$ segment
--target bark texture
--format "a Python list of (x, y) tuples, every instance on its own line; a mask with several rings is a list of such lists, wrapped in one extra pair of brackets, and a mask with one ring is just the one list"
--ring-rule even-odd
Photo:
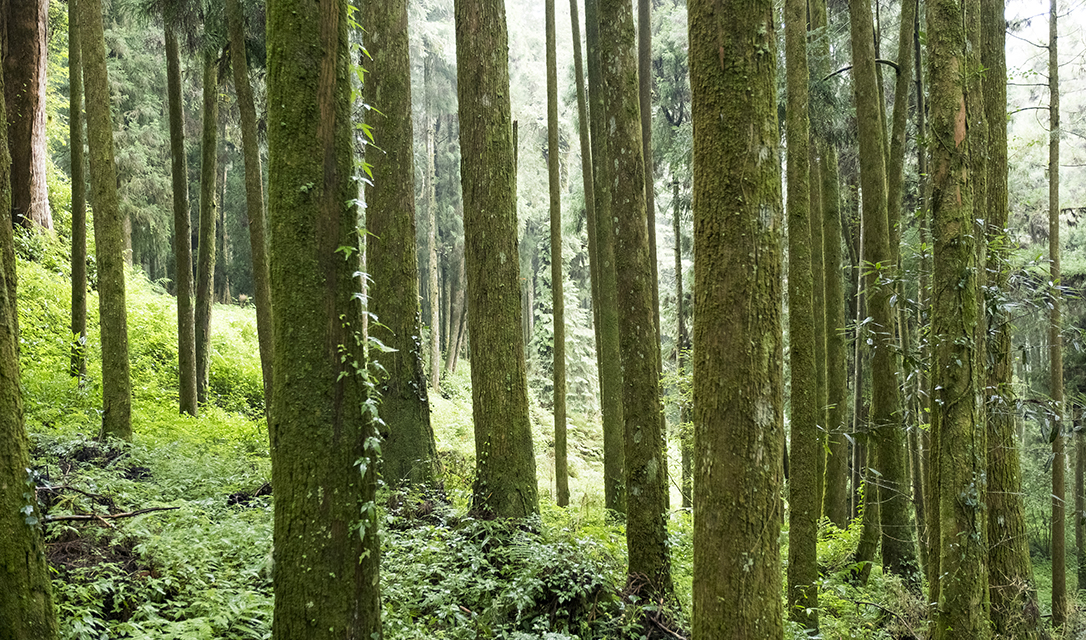
[(373, 170), (373, 182), (366, 185), (367, 266), (370, 276), (369, 309), (379, 320), (370, 326), (370, 335), (396, 351), (370, 351), (387, 372), (381, 376), (381, 413), (383, 421), (383, 475), (387, 483), (429, 485), (437, 480), (438, 463), (424, 371), (418, 298), (418, 259), (416, 249), (416, 209), (414, 183), (413, 126), (410, 117), (382, 117), (378, 114), (411, 114), (411, 99), (407, 1), (403, 0), (368, 0), (362, 4), (362, 23), (368, 25), (364, 42), (371, 59), (365, 64), (371, 71), (363, 87), (363, 100), (374, 108), (373, 134), (376, 142), (367, 158)]
[(84, 142), (82, 59), (76, 0), (68, 0), (69, 37), (69, 145), (71, 153), (71, 200), (72, 264), (71, 283), (72, 287), (71, 332), (75, 339), (72, 344), (70, 371), (72, 376), (82, 379), (86, 376), (87, 265), (86, 188)]
[(690, 0), (688, 7), (694, 150), (695, 288), (694, 335), (694, 392), (696, 436), (695, 483), (693, 638), (704, 639), (783, 638), (783, 608), (778, 536), (782, 521), (780, 452), (783, 446), (781, 300), (782, 291), (781, 238), (782, 220), (776, 108), (776, 37), (772, 2), (756, 1), (741, 6), (722, 0)]
[[(30, 464), (28, 439), (25, 432), (20, 384), (19, 345), (16, 298), (15, 261), (13, 243), (13, 216), (10, 204), (10, 162), (6, 129), (0, 127), (0, 531), (4, 531), (4, 540), (0, 548), (0, 636), (6, 640), (51, 640), (57, 637), (58, 631), (51, 590), (51, 577), (46, 559), (40, 513), (34, 493), (35, 482), (27, 473)], [(5, 114), (3, 98), (3, 75), (0, 73), (0, 117)]]
[(668, 594), (672, 591), (667, 533), (668, 488), (665, 434), (659, 379), (660, 348), (656, 332), (656, 311), (653, 305), (653, 274), (647, 228), (637, 67), (633, 10), (627, 0), (603, 0), (599, 3), (600, 59), (604, 112), (608, 125), (611, 195), (616, 280), (623, 389), (623, 413), (625, 430), (625, 478), (628, 497), (626, 532), (629, 562), (627, 571), (631, 580), (645, 583), (650, 592)]
[(7, 135), (12, 161), (10, 169), (11, 204), (13, 223), (28, 228), (38, 227), (48, 229), (53, 227), (49, 205), (46, 175), (47, 156), (46, 113), (46, 84), (48, 0), (4, 0), (0, 6), (0, 31), (3, 37), (2, 46), (3, 71), (5, 76), (5, 98), (7, 106)]
[(124, 228), (118, 201), (116, 170), (113, 146), (113, 134), (101, 1), (97, 0), (83, 0), (78, 3), (85, 88), (91, 194), (91, 202), (94, 208), (94, 230), (98, 271), (99, 308), (101, 333), (103, 402), (102, 435), (126, 439), (131, 439), (131, 387), (128, 348), (125, 289)]
[(275, 0), (268, 5), (269, 78), (269, 194), (270, 248), (275, 360), (270, 432), (275, 510), (273, 639), (381, 638), (376, 496), (378, 440), (368, 396), (361, 304), (354, 293), (361, 291), (357, 208), (349, 204), (357, 198), (357, 185), (353, 178), (350, 55), (346, 1)]
[(522, 517), (538, 512), (538, 493), (527, 394), (526, 371), (521, 319), (516, 211), (516, 177), (508, 74), (508, 37), (503, 0), (456, 0), (455, 7), (461, 147), (461, 177), (464, 205), (469, 324), (477, 476), (474, 488), (474, 509), (500, 517)]

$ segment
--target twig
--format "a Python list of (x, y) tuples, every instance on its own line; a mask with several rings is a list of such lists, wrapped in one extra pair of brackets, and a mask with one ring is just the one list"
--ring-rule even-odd
[(55, 486), (40, 486), (36, 488), (39, 491), (58, 492), (62, 490), (68, 490), (76, 492), (91, 498), (100, 499), (110, 499), (106, 496), (90, 492), (68, 485), (59, 485)]
[(181, 509), (179, 507), (151, 507), (125, 513), (100, 515), (98, 514), (84, 514), (62, 515), (56, 516), (48, 515), (44, 517), (44, 522), (77, 521), (108, 520), (132, 517), (151, 512), (173, 510)]
[(908, 623), (905, 619), (895, 612), (882, 605), (869, 601), (851, 600), (854, 604), (861, 605), (868, 605), (873, 606), (897, 618), (909, 631), (914, 637), (918, 637), (915, 631)]

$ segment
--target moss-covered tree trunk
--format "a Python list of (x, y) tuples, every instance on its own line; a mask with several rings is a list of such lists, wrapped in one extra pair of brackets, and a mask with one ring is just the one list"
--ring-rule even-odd
[(569, 498), (566, 421), (566, 392), (565, 337), (562, 254), (561, 186), (559, 173), (558, 104), (555, 13), (554, 0), (545, 0), (546, 7), (548, 134), (548, 154), (547, 159), (549, 179), (551, 280), (553, 311), (554, 350), (553, 355), (553, 396), (555, 451), (556, 501), (559, 506), (568, 506)]
[(85, 173), (82, 62), (78, 24), (77, 0), (68, 0), (69, 37), (69, 145), (71, 156), (71, 231), (72, 235), (71, 274), (72, 297), (71, 302), (71, 333), (74, 338), (71, 350), (70, 374), (82, 380), (86, 374), (87, 264), (86, 221), (86, 188)]
[(538, 493), (527, 394), (526, 370), (521, 321), (516, 206), (516, 178), (509, 88), (508, 47), (504, 0), (455, 0), (461, 157), (461, 177), (464, 205), (469, 326), (477, 475), (474, 490), (474, 509), (500, 517), (522, 517), (538, 512)]
[(987, 638), (989, 632), (987, 582), (987, 535), (983, 503), (986, 493), (986, 452), (980, 374), (980, 359), (976, 344), (980, 309), (977, 282), (979, 276), (974, 221), (971, 154), (983, 151), (971, 148), (968, 82), (965, 69), (968, 62), (966, 21), (970, 0), (938, 0), (927, 7), (930, 85), (932, 202), (934, 253), (932, 324), (934, 396), (932, 410), (937, 469), (935, 486), (938, 497), (939, 560), (938, 577), (938, 603), (933, 638)]
[(199, 217), (199, 236), (196, 281), (195, 316), (195, 334), (197, 397), (199, 404), (207, 402), (210, 365), (210, 332), (211, 312), (214, 294), (214, 278), (216, 255), (216, 220), (215, 201), (217, 173), (218, 75), (215, 50), (206, 50), (203, 55), (201, 166)]
[(599, 0), (585, 0), (586, 37), (594, 187), (595, 231), (599, 281), (597, 304), (600, 309), (600, 337), (601, 379), (604, 445), (605, 502), (608, 509), (625, 515), (628, 503), (625, 470), (625, 426), (623, 396), (623, 371), (621, 363), (617, 274), (615, 268), (615, 246), (613, 230), (610, 154), (610, 145), (602, 93), (602, 74), (600, 53)]
[[(40, 512), (34, 495), (35, 483), (26, 470), (30, 469), (29, 444), (24, 425), (20, 383), (19, 340), (16, 298), (16, 273), (13, 240), (13, 212), (11, 207), (10, 168), (6, 128), (0, 126), (0, 530), (5, 534), (0, 548), (0, 628), (0, 638), (7, 640), (51, 640), (57, 637), (57, 622), (52, 600), (51, 577), (46, 559)], [(0, 72), (0, 123), (5, 121), (3, 76)]]
[(776, 38), (772, 2), (758, 1), (741, 6), (721, 0), (690, 0), (688, 4), (694, 152), (695, 286), (694, 335), (694, 396), (696, 429), (693, 630), (692, 638), (703, 639), (783, 638), (782, 589), (778, 538), (782, 521), (781, 483), (783, 470), (779, 453), (783, 445), (781, 312), (782, 278), (779, 139), (776, 112)]
[(244, 21), (240, 0), (226, 0), (226, 15), (229, 28), (231, 60), (235, 90), (238, 100), (245, 167), (246, 206), (250, 240), (253, 292), (256, 310), (257, 332), (266, 406), (270, 406), (272, 394), (272, 365), (273, 355), (271, 306), (267, 249), (266, 222), (262, 165), (260, 155), (260, 144), (257, 134), (257, 118), (252, 88), (250, 84), (244, 34)]
[(787, 0), (784, 7), (787, 99), (786, 134), (787, 138), (788, 286), (791, 392), (789, 503), (788, 616), (806, 629), (818, 631), (817, 598), (818, 565), (817, 554), (818, 521), (821, 515), (817, 458), (821, 452), (819, 428), (822, 404), (818, 398), (818, 380), (816, 372), (811, 220), (807, 41), (806, 17), (807, 5), (806, 0)]
[(910, 488), (904, 454), (904, 435), (900, 413), (898, 348), (894, 339), (895, 323), (890, 301), (894, 286), (886, 280), (895, 272), (887, 210), (885, 137), (875, 65), (873, 21), (870, 4), (865, 0), (850, 0), (850, 15), (853, 67), (852, 71), (860, 146), (860, 175), (862, 188), (864, 261), (868, 310), (871, 317), (872, 363), (871, 426), (874, 446), (878, 452), (875, 463), (878, 474), (882, 559), (886, 569), (902, 577), (914, 586), (919, 584), (918, 566), (909, 506)]
[(430, 327), (429, 356), (430, 364), (430, 385), (434, 393), (440, 394), (440, 371), (437, 363), (440, 359), (439, 300), (437, 284), (438, 258), (437, 246), (436, 153), (435, 142), (437, 119), (432, 113), (432, 101), (431, 92), (434, 54), (429, 53), (424, 60), (425, 94), (425, 114), (427, 126), (426, 137), (426, 171), (425, 186), (427, 202), (427, 245), (426, 288), (428, 316), (427, 320)]
[[(1012, 385), (1013, 373), (1011, 318), (1002, 305), (990, 305), (989, 312), (987, 395), (993, 399), (988, 402), (988, 491), (987, 500), (989, 589), (993, 630), (1000, 637), (1031, 640), (1039, 637), (1041, 621), (1038, 598), (1029, 551), (1015, 426), (1016, 406)], [(988, 70), (984, 84), (985, 110), (989, 126), (988, 149), (988, 278), (990, 286), (1002, 291), (1007, 289), (1010, 272), (1009, 259), (1010, 248), (1005, 237), (1008, 222), (1005, 22), (1003, 2), (982, 2), (982, 63)]]
[[(674, 180), (672, 193), (674, 246), (677, 331), (676, 360), (677, 370), (682, 377), (688, 373), (688, 361), (690, 346), (690, 338), (686, 325), (682, 257), (682, 246), (679, 191), (680, 187), (679, 180)], [(682, 509), (691, 509), (693, 505), (693, 473), (694, 437), (688, 426), (692, 422), (691, 403), (682, 398), (679, 402), (679, 411), (680, 433), (679, 442), (681, 461), (681, 477)]]
[(633, 9), (627, 0), (600, 0), (599, 9), (600, 62), (604, 113), (608, 126), (611, 177), (623, 177), (612, 181), (611, 202), (617, 294), (623, 389), (623, 414), (625, 426), (625, 478), (628, 497), (626, 534), (629, 560), (628, 571), (631, 580), (645, 583), (650, 592), (671, 592), (670, 557), (667, 540), (668, 489), (664, 423), (661, 401), (659, 371), (660, 349), (656, 334), (656, 313), (653, 303), (653, 269), (650, 261), (645, 192)]
[(102, 435), (131, 439), (131, 389), (125, 294), (124, 233), (122, 215), (119, 208), (113, 146), (113, 132), (101, 5), (100, 0), (82, 0), (78, 5), (80, 20), (79, 25), (84, 76), (90, 174), (91, 178), (91, 203), (94, 208), (94, 230), (97, 262), (102, 361), (102, 394), (103, 398)]
[(1055, 628), (1061, 628), (1066, 623), (1068, 616), (1066, 580), (1066, 553), (1065, 530), (1066, 515), (1065, 492), (1065, 463), (1063, 358), (1062, 347), (1062, 305), (1060, 259), (1059, 183), (1060, 127), (1057, 0), (1050, 0), (1050, 15), (1048, 75), (1049, 87), (1049, 203), (1049, 250), (1051, 293), (1048, 343), (1050, 372), (1049, 393), (1052, 405), (1050, 427), (1055, 433), (1052, 443), (1052, 623)]
[(375, 114), (411, 114), (411, 98), (407, 0), (367, 0), (362, 3), (362, 23), (366, 25), (365, 44), (371, 59), (364, 65), (371, 71), (363, 87), (363, 101), (371, 107), (374, 141), (381, 152), (368, 154), (374, 181), (366, 185), (367, 267), (370, 275), (369, 308), (379, 321), (369, 326), (371, 335), (396, 351), (371, 350), (371, 354), (386, 370), (381, 379), (381, 416), (384, 422), (383, 475), (388, 483), (432, 484), (437, 478), (437, 455), (424, 372), (418, 299), (418, 259), (416, 249), (416, 214), (414, 180), (413, 127), (411, 117), (383, 117)]
[[(654, 167), (651, 137), (652, 129), (652, 87), (653, 83), (652, 56), (651, 0), (637, 0), (637, 47), (638, 93), (644, 174), (645, 202), (651, 276), (652, 308), (652, 319), (655, 329), (657, 344), (661, 339), (659, 293), (658, 258), (656, 235), (656, 219)], [(662, 369), (662, 360), (658, 358), (658, 376)]]
[(378, 440), (368, 397), (361, 306), (356, 295), (361, 289), (357, 208), (349, 204), (357, 198), (352, 149), (350, 50), (346, 1), (276, 0), (268, 4), (268, 86), (269, 126), (269, 191), (270, 257), (275, 361), (270, 429), (273, 489), (275, 493), (273, 638), (277, 640), (364, 638), (381, 638), (376, 496)]
[(824, 240), (826, 322), (827, 384), (827, 427), (828, 449), (825, 472), (824, 513), (837, 527), (845, 528), (850, 518), (850, 497), (848, 489), (849, 459), (848, 427), (846, 422), (848, 413), (847, 355), (844, 289), (842, 275), (842, 236), (837, 147), (827, 144), (822, 147), (820, 175), (822, 182), (822, 205)]
[(47, 157), (46, 106), (46, 92), (48, 0), (4, 0), (0, 6), (0, 30), (3, 46), (2, 65), (6, 80), (6, 101), (8, 106), (7, 135), (12, 161), (10, 171), (11, 207), (13, 211), (13, 223), (28, 228), (53, 229), (46, 176)]
[(185, 144), (180, 61), (180, 51), (177, 33), (169, 15), (164, 15), (171, 156), (174, 227), (175, 279), (176, 283), (179, 363), (179, 396), (180, 412), (195, 416), (198, 411), (196, 384), (196, 356), (192, 243)]

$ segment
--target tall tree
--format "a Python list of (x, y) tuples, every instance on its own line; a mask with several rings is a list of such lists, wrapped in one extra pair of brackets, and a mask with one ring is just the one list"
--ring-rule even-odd
[(849, 0), (853, 65), (852, 74), (860, 142), (860, 176), (862, 188), (864, 263), (868, 307), (873, 335), (872, 361), (871, 426), (874, 436), (872, 444), (876, 447), (875, 467), (878, 473), (878, 497), (881, 525), (881, 547), (884, 566), (890, 571), (906, 579), (914, 586), (919, 584), (916, 550), (908, 509), (909, 482), (904, 457), (904, 433), (901, 422), (900, 410), (898, 349), (894, 339), (895, 323), (890, 301), (893, 294), (892, 279), (887, 277), (895, 272), (887, 210), (885, 135), (880, 105), (881, 101), (875, 66), (874, 33), (870, 3), (865, 0)]
[(68, 0), (69, 37), (69, 145), (71, 152), (71, 187), (72, 266), (71, 279), (72, 291), (71, 332), (74, 338), (71, 350), (70, 374), (83, 379), (86, 374), (87, 266), (86, 219), (86, 190), (83, 121), (83, 90), (81, 54), (76, 0)]
[[(783, 470), (779, 453), (783, 446), (781, 300), (782, 286), (780, 162), (776, 110), (776, 40), (773, 2), (762, 0), (741, 6), (724, 0), (689, 0), (688, 7), (694, 151), (695, 285), (694, 336), (694, 393), (696, 441), (695, 479), (694, 566), (693, 638), (783, 638), (782, 590), (778, 538), (782, 517), (780, 491)], [(743, 606), (734, 606), (735, 594), (742, 594)]]
[(201, 167), (199, 218), (199, 236), (196, 281), (195, 320), (195, 333), (197, 396), (199, 404), (207, 402), (210, 365), (210, 338), (216, 252), (216, 213), (215, 196), (218, 177), (217, 166), (217, 135), (219, 91), (218, 86), (217, 51), (207, 44), (203, 56)]
[[(370, 335), (395, 350), (372, 352), (386, 371), (381, 380), (381, 415), (384, 422), (383, 476), (393, 484), (405, 482), (427, 485), (436, 481), (438, 461), (423, 367), (418, 299), (418, 261), (415, 239), (416, 230), (412, 118), (406, 117), (384, 117), (370, 123), (378, 151), (368, 154), (367, 162), (372, 166), (373, 182), (366, 185), (367, 265), (370, 274), (369, 309), (379, 320), (370, 326)], [(411, 98), (407, 0), (366, 0), (362, 5), (362, 24), (368, 25), (364, 41), (370, 57), (370, 72), (363, 86), (363, 101), (374, 107), (368, 114), (411, 114)]]
[(811, 218), (809, 128), (808, 114), (807, 5), (806, 0), (788, 0), (784, 7), (787, 102), (786, 112), (788, 244), (789, 266), (788, 289), (791, 389), (791, 439), (789, 489), (789, 538), (788, 593), (789, 617), (807, 629), (818, 631), (817, 597), (818, 566), (817, 555), (818, 521), (821, 515), (821, 502), (818, 457), (822, 451), (819, 432), (821, 408), (816, 370)]
[[(653, 81), (652, 56), (651, 0), (637, 0), (637, 56), (638, 90), (644, 174), (645, 200), (651, 274), (652, 304), (652, 320), (655, 327), (656, 339), (659, 344), (661, 336), (659, 317), (659, 288), (655, 212), (655, 183), (651, 133), (652, 129), (652, 87)], [(658, 361), (658, 367), (662, 365), (662, 361)]]
[(94, 208), (94, 230), (97, 262), (102, 362), (102, 394), (103, 398), (102, 435), (131, 439), (131, 387), (128, 348), (125, 284), (124, 227), (118, 200), (109, 82), (107, 72), (101, 0), (81, 0), (78, 4), (80, 37), (84, 75), (90, 173), (91, 177), (91, 203)]
[[(0, 127), (0, 527), (4, 532), (4, 542), (0, 547), (0, 614), (0, 638), (15, 640), (52, 640), (58, 636), (57, 621), (53, 605), (50, 573), (45, 553), (40, 511), (34, 495), (34, 482), (27, 471), (30, 467), (29, 444), (23, 421), (23, 408), (20, 385), (19, 342), (16, 300), (16, 272), (13, 242), (13, 213), (11, 205), (10, 170), (11, 158), (8, 152), (7, 128)], [(0, 71), (0, 121), (4, 120), (4, 76)]]
[(165, 45), (167, 68), (167, 89), (170, 129), (173, 205), (175, 271), (177, 302), (179, 380), (180, 412), (195, 416), (198, 411), (193, 269), (190, 212), (188, 191), (187, 158), (185, 148), (180, 49), (174, 16), (167, 12), (162, 16), (165, 27)]
[(1065, 438), (1063, 433), (1064, 403), (1063, 357), (1061, 327), (1062, 307), (1060, 260), (1059, 184), (1060, 121), (1057, 0), (1050, 0), (1048, 80), (1049, 84), (1049, 164), (1048, 169), (1049, 191), (1049, 250), (1051, 293), (1048, 344), (1049, 349), (1050, 384), (1052, 444), (1052, 571), (1052, 625), (1058, 629), (1067, 622), (1068, 610), (1066, 586), (1066, 548), (1064, 524), (1066, 520), (1065, 487)]
[(36, 226), (48, 229), (53, 227), (46, 179), (47, 151), (46, 118), (46, 84), (48, 0), (4, 0), (0, 5), (0, 35), (2, 39), (3, 69), (5, 76), (6, 103), (8, 107), (7, 134), (12, 160), (10, 171), (11, 207), (13, 211), (13, 223), (29, 228)]
[(508, 44), (504, 0), (455, 0), (459, 113), (461, 137), (461, 164), (468, 287), (468, 318), (471, 347), (471, 370), (477, 463), (474, 501), (475, 509), (501, 517), (522, 517), (538, 512), (538, 493), (527, 394), (526, 369), (522, 332), (517, 241), (515, 163), (509, 87)]
[(234, 85), (238, 100), (245, 168), (246, 207), (251, 251), (252, 280), (256, 311), (258, 342), (265, 396), (269, 401), (272, 396), (272, 364), (273, 356), (271, 306), (269, 282), (270, 277), (267, 254), (266, 221), (260, 144), (257, 134), (257, 117), (249, 73), (244, 33), (244, 20), (240, 0), (226, 0), (226, 10)]
[[(1029, 552), (1015, 424), (1016, 405), (1012, 385), (1011, 318), (1002, 304), (988, 306), (989, 323), (987, 391), (988, 404), (987, 506), (989, 589), (993, 630), (997, 636), (1032, 640), (1039, 637), (1041, 620), (1038, 599)], [(1008, 217), (1007, 184), (1007, 150), (1005, 20), (1003, 2), (983, 2), (982, 7), (983, 38), (981, 52), (982, 64), (988, 71), (984, 85), (985, 111), (989, 125), (988, 152), (988, 281), (993, 290), (1007, 291), (1010, 272), (1009, 261), (1010, 248), (1006, 236)]]
[(656, 311), (653, 305), (653, 270), (650, 260), (646, 208), (634, 25), (632, 7), (627, 0), (600, 0), (599, 9), (600, 62), (604, 111), (608, 126), (609, 159), (614, 176), (622, 176), (626, 179), (612, 182), (611, 198), (618, 308), (622, 309), (619, 325), (623, 388), (623, 415), (625, 423), (625, 476), (628, 495), (638, 497), (628, 503), (626, 531), (630, 578), (646, 582), (649, 590), (667, 594), (672, 591), (667, 533), (668, 486), (659, 372), (660, 346), (656, 336)]
[(825, 471), (824, 514), (841, 529), (846, 527), (850, 518), (848, 483), (848, 465), (849, 444), (846, 438), (848, 405), (847, 362), (848, 358), (845, 331), (845, 302), (842, 272), (842, 235), (837, 148), (830, 144), (821, 146), (819, 175), (822, 181), (822, 207), (824, 239), (826, 322), (827, 384), (827, 400), (829, 408), (827, 415), (828, 454)]
[(552, 290), (554, 345), (553, 358), (553, 393), (555, 448), (556, 499), (559, 506), (568, 506), (569, 501), (566, 420), (565, 320), (564, 315), (562, 242), (561, 189), (559, 170), (559, 154), (555, 9), (553, 0), (546, 0), (545, 5), (546, 10), (548, 131), (548, 152), (547, 157), (549, 180), (550, 220), (551, 286)]
[(928, 5), (928, 26), (931, 132), (932, 205), (934, 250), (933, 295), (931, 335), (933, 343), (933, 384), (936, 390), (931, 412), (937, 450), (935, 476), (939, 507), (938, 528), (938, 602), (934, 638), (988, 637), (988, 620), (986, 527), (983, 514), (986, 450), (979, 381), (980, 363), (976, 345), (980, 306), (970, 158), (972, 141), (967, 123), (974, 118), (968, 113), (967, 44), (966, 18), (971, 0), (939, 0)]
[(623, 388), (623, 370), (621, 360), (617, 274), (615, 267), (615, 243), (613, 231), (612, 198), (609, 167), (610, 145), (607, 133), (608, 129), (603, 100), (600, 43), (599, 0), (585, 0), (585, 13), (589, 103), (590, 107), (594, 206), (595, 212), (595, 231), (599, 280), (597, 303), (600, 315), (600, 346), (598, 358), (601, 362), (600, 374), (603, 416), (605, 484), (605, 501), (609, 509), (624, 514), (627, 506)]
[(428, 250), (427, 273), (427, 287), (430, 333), (430, 383), (434, 393), (440, 393), (440, 371), (437, 363), (440, 359), (439, 302), (438, 282), (437, 221), (435, 154), (436, 119), (431, 113), (431, 89), (433, 69), (433, 54), (428, 52), (424, 63), (426, 116), (427, 121), (426, 148), (427, 165), (426, 172), (427, 214), (427, 246)]
[(270, 424), (273, 487), (275, 494), (273, 639), (381, 638), (376, 497), (378, 440), (367, 394), (366, 356), (362, 334), (363, 310), (355, 293), (361, 290), (357, 208), (348, 204), (357, 198), (352, 149), (350, 49), (346, 0), (318, 3), (305, 0), (274, 0), (268, 4), (268, 86), (269, 126), (269, 203), (271, 278), (274, 332), (273, 397)]

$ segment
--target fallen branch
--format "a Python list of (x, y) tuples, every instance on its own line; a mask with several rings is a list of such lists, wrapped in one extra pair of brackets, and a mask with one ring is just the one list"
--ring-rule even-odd
[(172, 510), (180, 509), (180, 507), (152, 507), (129, 512), (114, 514), (84, 514), (62, 515), (56, 516), (48, 515), (44, 517), (44, 522), (78, 521), (107, 520), (132, 517), (152, 512)]

